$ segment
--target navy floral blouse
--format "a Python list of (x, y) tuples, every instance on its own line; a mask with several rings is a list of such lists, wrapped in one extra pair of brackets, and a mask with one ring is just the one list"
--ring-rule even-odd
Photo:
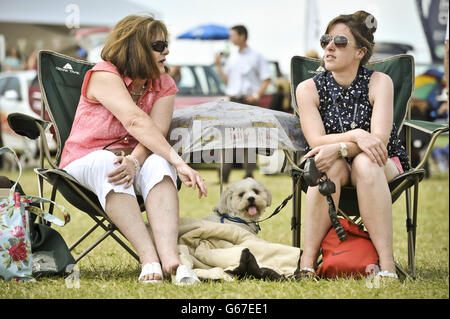
[[(326, 70), (313, 78), (319, 95), (319, 111), (325, 128), (326, 134), (339, 134), (356, 128), (360, 128), (370, 132), (370, 124), (373, 108), (369, 101), (368, 88), (369, 82), (373, 71), (360, 66), (355, 79), (348, 88), (341, 87), (334, 79), (331, 72)], [(410, 170), (410, 166), (407, 153), (398, 135), (395, 123), (394, 122), (387, 147), (388, 153), (388, 157), (398, 157), (402, 166), (404, 171)]]

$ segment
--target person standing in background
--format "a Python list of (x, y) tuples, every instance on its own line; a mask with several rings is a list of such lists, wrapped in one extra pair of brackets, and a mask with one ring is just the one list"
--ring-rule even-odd
[(22, 70), (25, 68), (25, 64), (23, 62), (19, 51), (17, 47), (15, 46), (11, 46), (7, 51), (6, 57), (5, 58), (3, 67), (4, 71), (13, 71)]
[[(229, 39), (239, 49), (231, 53), (224, 66), (222, 68), (221, 54), (216, 55), (215, 62), (219, 75), (223, 82), (227, 85), (226, 94), (230, 97), (230, 101), (240, 103), (254, 105), (258, 105), (260, 98), (264, 93), (270, 83), (270, 69), (268, 63), (261, 54), (248, 46), (247, 42), (248, 36), (248, 32), (246, 27), (242, 25), (237, 25), (231, 28)], [(248, 150), (244, 150), (244, 168), (246, 172), (246, 177), (252, 177), (252, 172), (256, 167), (256, 163), (248, 163)], [(232, 165), (232, 163), (223, 163), (223, 181), (227, 184)]]

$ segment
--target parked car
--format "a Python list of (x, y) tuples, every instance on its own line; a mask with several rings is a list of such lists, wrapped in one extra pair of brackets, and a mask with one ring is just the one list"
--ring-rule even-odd
[(214, 67), (210, 65), (176, 65), (174, 66), (170, 66), (170, 73), (175, 81), (179, 91), (176, 96), (174, 104), (175, 108), (185, 107), (184, 106), (200, 104), (214, 101), (222, 99), (226, 99), (225, 92), (225, 86), (219, 77)]
[[(223, 99), (228, 99), (225, 94), (226, 86), (221, 80), (214, 65), (185, 64), (187, 65), (178, 65), (170, 66), (170, 72), (176, 83), (179, 91), (176, 96), (175, 101), (175, 108), (191, 105), (200, 104)], [(280, 110), (290, 110), (290, 102), (289, 81), (282, 76), (278, 63), (271, 60), (270, 65), (272, 76), (272, 80), (265, 93), (261, 98), (259, 106)]]
[(386, 58), (394, 55), (410, 53), (414, 49), (412, 45), (403, 43), (391, 42), (377, 42), (375, 45), (374, 51), (373, 55), (371, 59), (374, 60), (378, 60)]
[[(7, 116), (11, 113), (18, 112), (39, 118), (41, 106), (41, 95), (37, 79), (37, 75), (35, 70), (7, 72), (0, 73), (0, 108), (1, 138), (4, 146), (7, 146), (13, 149), (18, 153), (36, 154), (38, 147), (37, 142), (16, 134), (9, 126), (7, 122)], [(56, 144), (53, 139), (49, 139), (49, 145), (51, 150), (56, 149)]]

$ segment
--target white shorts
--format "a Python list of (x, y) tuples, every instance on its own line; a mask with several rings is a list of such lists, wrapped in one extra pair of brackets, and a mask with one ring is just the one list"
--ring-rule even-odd
[(63, 169), (71, 175), (81, 184), (95, 193), (98, 197), (102, 207), (105, 209), (106, 203), (106, 197), (110, 191), (129, 194), (135, 197), (139, 193), (145, 200), (152, 188), (161, 181), (165, 176), (169, 176), (172, 180), (176, 188), (177, 186), (177, 173), (175, 168), (166, 160), (160, 156), (155, 154), (150, 155), (142, 165), (138, 175), (134, 179), (133, 187), (125, 188), (125, 183), (121, 185), (115, 185), (108, 182), (108, 174), (120, 164), (113, 164), (116, 157), (114, 153), (104, 150), (98, 150), (72, 162)]

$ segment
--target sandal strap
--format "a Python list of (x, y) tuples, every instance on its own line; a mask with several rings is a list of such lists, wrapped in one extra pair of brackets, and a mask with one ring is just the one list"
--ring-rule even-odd
[(178, 285), (192, 285), (200, 282), (200, 281), (196, 275), (193, 271), (193, 270), (184, 265), (179, 265), (176, 272), (175, 278), (173, 278), (175, 284)]
[(376, 274), (382, 277), (385, 277), (398, 279), (398, 275), (396, 273), (392, 273), (386, 270), (384, 270), (379, 272)]
[(146, 282), (151, 282), (162, 281), (163, 276), (162, 271), (161, 264), (157, 262), (151, 262), (153, 263), (148, 263), (143, 266), (139, 278), (140, 282), (142, 278), (147, 275), (151, 274), (155, 274), (160, 275), (161, 279), (156, 279), (145, 281)]
[(311, 272), (311, 273), (315, 274), (315, 270), (313, 268), (307, 267), (303, 267), (299, 270), (302, 272)]

